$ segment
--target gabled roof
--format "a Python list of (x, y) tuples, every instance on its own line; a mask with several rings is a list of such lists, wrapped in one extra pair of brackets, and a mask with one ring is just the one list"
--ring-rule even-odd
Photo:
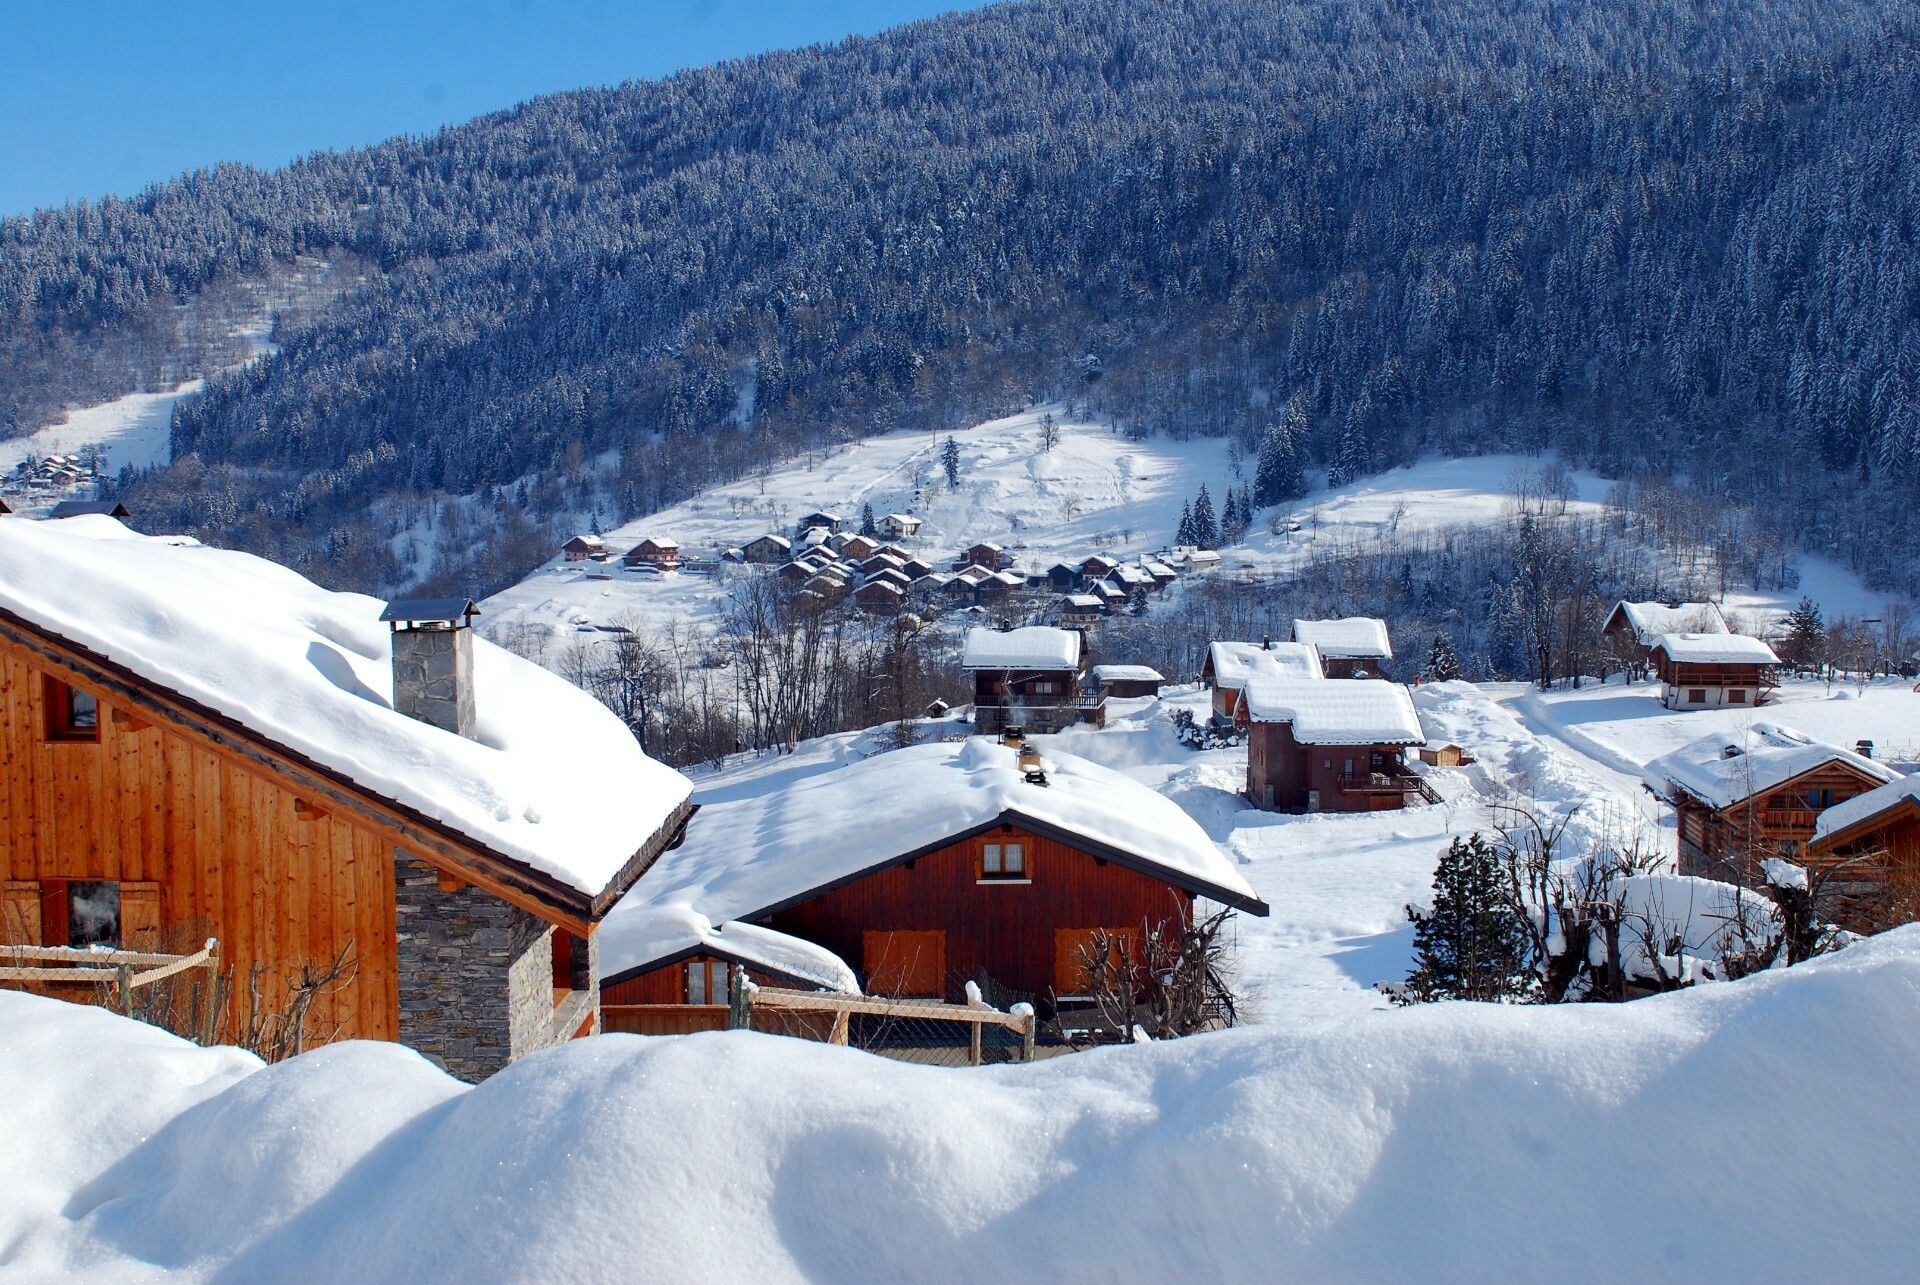
[(562, 547), (567, 549), (580, 548), (585, 548), (589, 549), (606, 547), (605, 540), (598, 536), (589, 534), (576, 534)]
[(1760, 639), (1744, 635), (1705, 633), (1671, 633), (1660, 635), (1651, 646), (1675, 663), (1698, 664), (1747, 664), (1770, 665), (1779, 664), (1779, 659), (1768, 644)]
[(1896, 778), (1871, 790), (1836, 804), (1821, 813), (1816, 822), (1813, 845), (1819, 849), (1835, 846), (1894, 819), (1903, 813), (1920, 815), (1920, 773)]
[(771, 543), (783, 550), (791, 549), (791, 542), (787, 537), (772, 533), (767, 533), (747, 542), (745, 548), (765, 543)]
[(1324, 675), (1315, 649), (1304, 644), (1286, 641), (1269, 642), (1265, 647), (1255, 643), (1224, 641), (1211, 643), (1203, 669), (1212, 674), (1215, 687), (1231, 690), (1241, 690), (1255, 672), (1265, 672), (1275, 677), (1292, 677), (1318, 680)]
[(1099, 609), (1105, 606), (1103, 600), (1096, 595), (1083, 593), (1064, 595), (1063, 600), (1068, 606), (1081, 609)]
[(683, 905), (658, 906), (625, 899), (608, 915), (599, 932), (599, 969), (604, 985), (699, 954), (713, 955), (831, 991), (854, 995), (862, 993), (853, 970), (831, 950), (767, 927), (732, 921), (716, 925), (704, 915)]
[(1640, 646), (1651, 646), (1661, 635), (1672, 633), (1723, 634), (1730, 632), (1717, 606), (1709, 602), (1691, 602), (1669, 605), (1658, 601), (1636, 602), (1621, 600), (1609, 615), (1602, 632), (1609, 632), (1622, 622), (1632, 633)]
[(1314, 620), (1297, 619), (1293, 621), (1293, 641), (1314, 646), (1322, 658), (1348, 660), (1391, 659), (1393, 655), (1385, 621), (1377, 618), (1351, 617), (1339, 619)]
[(1156, 670), (1148, 666), (1128, 664), (1102, 664), (1093, 666), (1090, 671), (1095, 679), (1102, 682), (1165, 682), (1163, 676)]
[(57, 503), (48, 513), (50, 519), (67, 519), (86, 516), (105, 516), (117, 519), (129, 518), (130, 513), (124, 504), (118, 501), (104, 500), (88, 501), (68, 500)]
[[(332, 788), (350, 790), (469, 852), (520, 873), (571, 914), (592, 913), (597, 898), (614, 895), (684, 818), (692, 787), (685, 777), (648, 757), (616, 716), (567, 681), (478, 637), (472, 644), (479, 727), (471, 740), (400, 714), (391, 707), (391, 639), (379, 599), (327, 591), (282, 566), (247, 554), (204, 547), (189, 539), (140, 536), (107, 517), (92, 516), (58, 523), (0, 523), (0, 620), (56, 642), (165, 717), (191, 718)], [(617, 793), (582, 791), (576, 772), (583, 760), (622, 783)]]
[(1117, 772), (1065, 754), (1046, 754), (1047, 785), (1026, 783), (1014, 750), (980, 738), (899, 749), (798, 779), (783, 776), (749, 784), (756, 793), (708, 800), (683, 846), (664, 855), (628, 894), (609, 921), (644, 907), (685, 907), (715, 922), (755, 919), (1008, 821), (1222, 903), (1265, 914), (1266, 907), (1202, 828), (1171, 800)]
[(664, 537), (647, 537), (633, 546), (633, 551), (650, 547), (662, 550), (675, 550), (680, 547), (677, 541)]
[(1676, 788), (1717, 810), (1733, 806), (1755, 795), (1778, 788), (1803, 775), (1832, 763), (1848, 767), (1869, 781), (1884, 782), (1895, 780), (1895, 774), (1884, 766), (1838, 746), (1816, 741), (1798, 732), (1769, 723), (1757, 723), (1747, 729), (1704, 736), (1648, 763), (1642, 778), (1660, 794)]
[(1248, 680), (1244, 697), (1250, 718), (1256, 722), (1289, 723), (1295, 741), (1315, 745), (1422, 745), (1426, 738), (1406, 687), (1381, 679), (1334, 680), (1281, 677), (1256, 672)]
[(979, 541), (968, 547), (969, 552), (976, 550), (987, 550), (995, 552), (1003, 552), (1004, 548), (999, 544), (989, 541)]
[(1053, 670), (1078, 668), (1081, 652), (1081, 635), (1074, 631), (1045, 626), (1028, 626), (1001, 632), (977, 626), (968, 631), (961, 666), (968, 670), (1026, 669)]
[(897, 525), (909, 525), (916, 526), (921, 524), (923, 520), (911, 515), (896, 513), (889, 513), (881, 520), (893, 523)]

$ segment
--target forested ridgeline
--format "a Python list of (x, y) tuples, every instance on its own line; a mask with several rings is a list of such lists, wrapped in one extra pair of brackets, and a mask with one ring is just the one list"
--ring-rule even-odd
[[(762, 57), (617, 89), (556, 95), (425, 138), (312, 157), (275, 174), (227, 166), (120, 200), (0, 224), (0, 425), (23, 426), (82, 377), (98, 396), (135, 377), (121, 361), (62, 364), (56, 356), (123, 344), (175, 300), (309, 256), (363, 260), (367, 279), (331, 306), (281, 326), (274, 355), (224, 375), (176, 415), (174, 472), (132, 480), (142, 521), (255, 547), (329, 580), (404, 582), (376, 500), (487, 491), (565, 469), (578, 509), (619, 521), (767, 459), (874, 429), (955, 425), (1045, 395), (1071, 395), (1136, 432), (1239, 434), (1250, 452), (1288, 403), (1308, 458), (1340, 479), (1438, 450), (1542, 449), (1620, 474), (1686, 470), (1700, 486), (1767, 499), (1801, 537), (1885, 583), (1913, 586), (1920, 529), (1912, 515), (1920, 447), (1920, 299), (1913, 244), (1920, 203), (1914, 9), (1866, 0), (1462, 0), (1458, 3), (1038, 0), (913, 25), (877, 39)], [(545, 540), (516, 529), (474, 534), (458, 566), (484, 577)]]

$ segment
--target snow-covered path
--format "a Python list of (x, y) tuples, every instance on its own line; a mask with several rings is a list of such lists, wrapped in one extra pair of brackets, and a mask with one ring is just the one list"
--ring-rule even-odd
[(1481, 684), (1482, 690), (1509, 709), (1523, 726), (1612, 788), (1613, 792), (1629, 802), (1658, 834), (1664, 852), (1670, 857), (1676, 854), (1675, 813), (1643, 786), (1638, 765), (1597, 741), (1569, 727), (1540, 696), (1530, 683)]

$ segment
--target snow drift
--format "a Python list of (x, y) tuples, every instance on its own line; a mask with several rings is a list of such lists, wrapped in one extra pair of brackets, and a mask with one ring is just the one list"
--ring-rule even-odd
[(239, 1279), (1203, 1279), (1765, 1279), (1905, 1276), (1920, 1244), (1910, 1213), (1920, 1200), (1920, 1109), (1906, 1090), (1920, 1057), (1920, 927), (1904, 929), (1801, 968), (1619, 1006), (1537, 1009), (1448, 1004), (1373, 1014), (1344, 1028), (1287, 1033), (1262, 1028), (982, 1071), (909, 1067), (841, 1049), (754, 1034), (597, 1038), (537, 1055), (469, 1091), (396, 1046), (342, 1045), (265, 1070), (225, 1050), (200, 1051), (112, 1016), (0, 993), (0, 1266), (31, 1273), (127, 1276), (151, 1267)]

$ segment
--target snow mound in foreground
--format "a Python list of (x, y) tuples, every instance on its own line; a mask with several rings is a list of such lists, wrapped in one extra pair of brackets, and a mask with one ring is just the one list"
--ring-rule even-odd
[(466, 1091), (395, 1046), (339, 1046), (261, 1072), (230, 1051), (197, 1051), (112, 1017), (0, 993), (0, 1098), (14, 1127), (0, 1133), (0, 1267), (123, 1275), (147, 1266), (244, 1279), (1171, 1279), (1886, 1278), (1905, 1274), (1920, 1244), (1910, 1213), (1920, 1202), (1920, 1108), (1906, 1090), (1920, 1058), (1920, 928), (1907, 928), (1806, 967), (1623, 1006), (1531, 1010), (1455, 1004), (1380, 1013), (1344, 1030), (1292, 1034), (1263, 1028), (978, 1072), (913, 1067), (774, 1036), (603, 1037), (537, 1055)]

